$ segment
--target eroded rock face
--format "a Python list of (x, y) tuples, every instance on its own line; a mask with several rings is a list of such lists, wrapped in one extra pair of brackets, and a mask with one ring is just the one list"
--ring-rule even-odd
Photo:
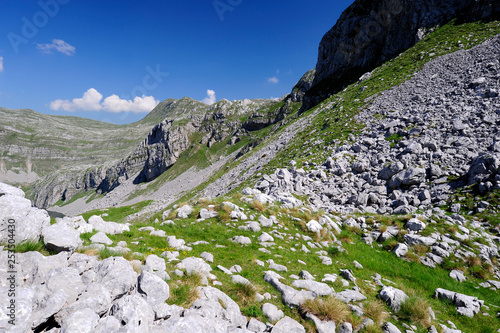
[(415, 1), (401, 0), (376, 1), (366, 0), (358, 0), (345, 10), (333, 28), (325, 35), (320, 43), (316, 68), (316, 74), (311, 88), (305, 93), (303, 111), (308, 109), (359, 78), (365, 73), (369, 72), (386, 61), (391, 59), (412, 46), (422, 38), (426, 32), (437, 25), (443, 25), (456, 16), (466, 19), (478, 19), (498, 16), (499, 10), (493, 1), (453, 0), (444, 0), (439, 2), (420, 0)]

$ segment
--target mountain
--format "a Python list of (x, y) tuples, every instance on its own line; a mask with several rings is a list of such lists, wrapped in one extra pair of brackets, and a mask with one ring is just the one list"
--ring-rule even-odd
[[(208, 106), (188, 98), (165, 101), (138, 123), (120, 126), (88, 121), (88, 130), (80, 128), (87, 120), (40, 115), (28, 110), (2, 110), (6, 125), (2, 125), (4, 170), (36, 171), (40, 178), (26, 188), (38, 208), (32, 206), (22, 190), (0, 182), (0, 229), (9, 231), (0, 234), (0, 291), (1, 304), (11, 304), (8, 294), (11, 270), (16, 272), (17, 331), (60, 332), (75, 330), (90, 332), (296, 332), (496, 332), (500, 326), (500, 217), (500, 21), (496, 19), (497, 5), (487, 1), (373, 1), (357, 0), (323, 38), (319, 64), (303, 76), (288, 95), (276, 101), (266, 100), (222, 101)], [(339, 44), (354, 50), (358, 40), (352, 31), (367, 31), (374, 23), (368, 17), (382, 10), (405, 9), (396, 20), (406, 35), (395, 31), (396, 27), (381, 31), (380, 43), (365, 47), (372, 51), (383, 45), (394, 51), (399, 39), (401, 50), (360, 69), (356, 63), (374, 55), (368, 51), (351, 59), (353, 67), (333, 60)], [(8, 329), (8, 307), (0, 308), (0, 327)], [(8, 268), (10, 244), (15, 241), (15, 262)], [(64, 214), (51, 219), (44, 207)], [(50, 154), (54, 154), (56, 170), (50, 167)], [(74, 142), (75, 150), (65, 151)]]

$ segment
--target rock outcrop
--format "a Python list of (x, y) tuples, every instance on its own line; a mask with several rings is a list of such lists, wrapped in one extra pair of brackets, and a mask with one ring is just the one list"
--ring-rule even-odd
[(360, 78), (363, 74), (371, 71), (380, 65), (408, 49), (425, 36), (427, 32), (436, 26), (445, 24), (450, 20), (457, 17), (463, 20), (472, 20), (493, 18), (499, 16), (500, 10), (494, 0), (453, 0), (435, 1), (419, 0), (415, 1), (401, 0), (379, 0), (375, 1), (363, 0), (358, 0), (345, 10), (333, 28), (325, 35), (320, 43), (316, 68), (316, 72), (312, 86), (305, 94), (302, 110), (306, 110)]

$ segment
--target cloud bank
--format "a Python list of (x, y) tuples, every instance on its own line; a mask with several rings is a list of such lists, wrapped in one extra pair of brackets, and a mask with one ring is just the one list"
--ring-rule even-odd
[(132, 100), (121, 99), (120, 97), (114, 94), (102, 100), (104, 96), (92, 87), (83, 94), (82, 98), (75, 98), (71, 100), (66, 100), (58, 99), (50, 103), (50, 108), (56, 111), (61, 110), (69, 112), (79, 111), (102, 111), (116, 113), (124, 112), (143, 113), (148, 113), (158, 105), (159, 101), (152, 96), (148, 96), (136, 97)]
[(208, 89), (210, 90), (207, 90), (207, 97), (201, 101), (204, 103), (210, 105), (214, 104), (216, 101), (216, 97), (215, 92), (216, 91)]
[(37, 44), (37, 48), (43, 52), (46, 53), (52, 53), (53, 50), (55, 50), (66, 55), (70, 56), (75, 54), (76, 48), (73, 46), (62, 40), (58, 39), (53, 39), (51, 44)]

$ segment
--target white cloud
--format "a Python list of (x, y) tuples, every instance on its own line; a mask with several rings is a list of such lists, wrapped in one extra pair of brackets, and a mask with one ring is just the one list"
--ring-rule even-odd
[(280, 81), (279, 80), (275, 75), (274, 77), (268, 78), (268, 82), (271, 83), (276, 84)]
[(3, 59), (4, 61), (3, 57), (0, 57), (0, 72), (3, 72), (4, 69), (3, 64)]
[(155, 100), (153, 96), (148, 96), (136, 97), (132, 100), (121, 99), (120, 97), (114, 94), (106, 98), (101, 102), (103, 95), (93, 88), (90, 88), (84, 93), (82, 98), (75, 98), (71, 101), (58, 99), (50, 103), (50, 108), (54, 110), (61, 110), (69, 112), (73, 112), (78, 110), (87, 111), (103, 111), (115, 113), (123, 112), (144, 113), (148, 113), (158, 105), (159, 101)]
[(73, 46), (62, 40), (58, 39), (53, 39), (51, 44), (37, 44), (37, 48), (41, 50), (42, 52), (47, 53), (52, 53), (53, 48), (54, 49), (59, 52), (69, 56), (70, 55), (74, 55), (76, 50), (77, 49)]
[(216, 97), (215, 92), (216, 91), (208, 89), (210, 90), (207, 90), (207, 97), (201, 101), (204, 103), (210, 105), (214, 104), (216, 101)]

